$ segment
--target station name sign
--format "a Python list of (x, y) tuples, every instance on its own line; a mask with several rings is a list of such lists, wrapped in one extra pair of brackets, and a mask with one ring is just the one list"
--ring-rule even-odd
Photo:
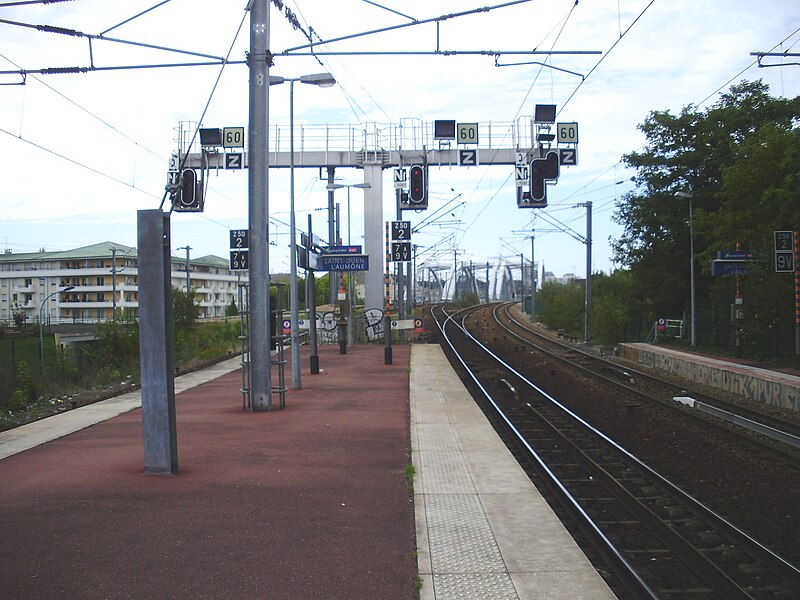
[(321, 271), (335, 271), (339, 272), (346, 271), (369, 271), (369, 256), (364, 254), (348, 254), (342, 255), (326, 254), (322, 254), (317, 257), (317, 263), (316, 270)]

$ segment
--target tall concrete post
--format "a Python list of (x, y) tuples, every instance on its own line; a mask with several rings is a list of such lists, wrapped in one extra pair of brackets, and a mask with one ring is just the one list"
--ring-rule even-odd
[(174, 474), (178, 472), (172, 333), (171, 254), (169, 215), (159, 209), (138, 211), (138, 284), (140, 367), (144, 458), (144, 471), (149, 474)]
[(533, 231), (530, 237), (531, 243), (531, 310), (530, 315), (532, 320), (535, 315), (535, 300), (538, 275), (538, 269), (536, 268), (534, 248), (535, 237)]
[(270, 410), (272, 406), (271, 386), (269, 264), (268, 219), (268, 124), (269, 68), (271, 58), (268, 54), (269, 34), (269, 0), (253, 0), (251, 4), (251, 19), (249, 69), (248, 184), (249, 234), (249, 292), (250, 328), (249, 335), (251, 383), (251, 404), (254, 411)]
[[(316, 321), (317, 312), (316, 297), (315, 272), (310, 268), (311, 256), (311, 251), (308, 247), (306, 251), (308, 255), (306, 275), (307, 283), (307, 297), (309, 309), (308, 313), (309, 323), (310, 357), (310, 374), (319, 374), (319, 363)], [(310, 213), (308, 216), (308, 236), (311, 241), (313, 239), (312, 222), (312, 217)]]
[[(328, 180), (327, 178), (328, 198), (328, 241), (331, 246), (337, 243), (335, 232), (336, 225), (334, 216), (335, 212), (334, 201), (334, 189), (332, 189), (335, 178), (335, 167), (328, 165), (327, 170)], [(335, 305), (338, 297), (338, 274), (334, 272), (329, 272), (329, 303), (333, 306)]]
[(586, 270), (585, 305), (585, 343), (590, 345), (592, 337), (591, 323), (592, 297), (592, 202), (588, 200), (585, 204), (586, 208)]
[(382, 204), (382, 165), (364, 165), (364, 183), (370, 184), (369, 188), (365, 189), (364, 198), (364, 230), (365, 234), (364, 249), (370, 260), (370, 268), (365, 274), (365, 309), (384, 309), (384, 263), (385, 255), (383, 209)]

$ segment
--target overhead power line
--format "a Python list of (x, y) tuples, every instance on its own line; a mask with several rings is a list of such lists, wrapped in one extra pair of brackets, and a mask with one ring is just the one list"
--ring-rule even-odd
[(656, 0), (651, 0), (640, 13), (612, 45), (602, 56), (598, 61), (580, 82), (572, 93), (565, 102), (560, 105), (558, 111), (559, 115), (562, 111), (571, 100), (586, 81), (615, 48), (624, 37), (633, 27), (653, 4)]
[(64, 2), (73, 1), (75, 0), (25, 0), (27, 1), (8, 2), (0, 3), (0, 8), (26, 5), (39, 4), (50, 4)]
[(106, 178), (136, 190), (142, 193), (160, 200), (160, 197), (150, 193), (127, 182), (96, 169), (69, 157), (37, 143), (14, 134), (4, 129), (0, 128), (0, 132), (26, 143), (61, 159)]

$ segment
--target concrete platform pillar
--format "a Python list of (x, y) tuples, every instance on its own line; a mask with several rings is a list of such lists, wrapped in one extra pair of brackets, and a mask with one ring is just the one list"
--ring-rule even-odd
[(171, 257), (170, 216), (159, 209), (137, 211), (138, 237), (138, 284), (140, 369), (144, 458), (144, 469), (146, 474), (174, 474), (178, 472), (172, 330)]

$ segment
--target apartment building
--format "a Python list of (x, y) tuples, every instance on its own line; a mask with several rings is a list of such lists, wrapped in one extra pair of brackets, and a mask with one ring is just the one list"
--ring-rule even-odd
[[(135, 248), (111, 242), (104, 242), (67, 251), (17, 253), (7, 250), (0, 256), (0, 322), (11, 322), (15, 312), (23, 312), (28, 322), (42, 321), (55, 323), (66, 322), (96, 322), (111, 319), (114, 313), (136, 315), (138, 311), (138, 256)], [(210, 255), (188, 260), (184, 258), (172, 257), (172, 287), (186, 291), (188, 283), (196, 292), (195, 300), (200, 306), (200, 318), (222, 317), (231, 301), (238, 305), (238, 283), (240, 279), (246, 280), (246, 275), (230, 271), (227, 259)]]

